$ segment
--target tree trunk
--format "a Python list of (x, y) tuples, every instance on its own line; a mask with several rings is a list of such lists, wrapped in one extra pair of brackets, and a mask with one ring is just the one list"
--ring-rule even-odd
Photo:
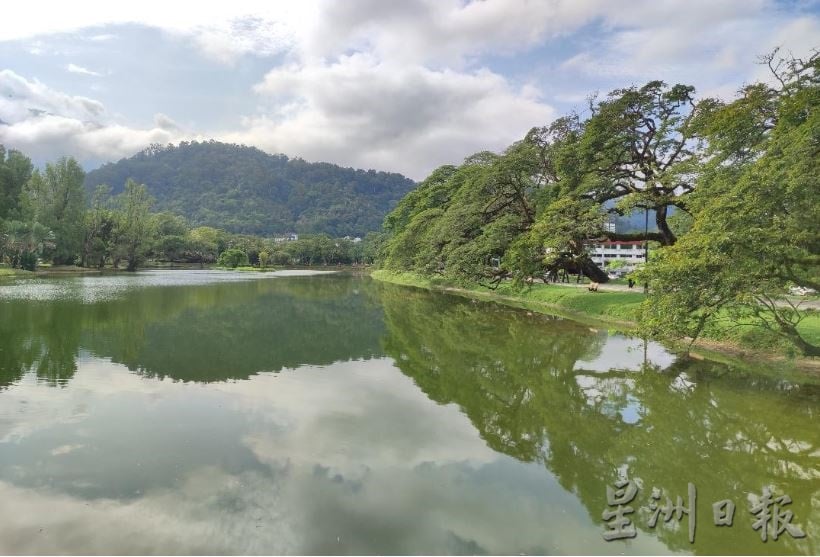
[(602, 270), (589, 258), (585, 258), (580, 263), (580, 269), (583, 274), (595, 282), (601, 283), (605, 283), (609, 281), (608, 275)]
[(665, 206), (655, 208), (656, 214), (656, 224), (662, 239), (661, 243), (665, 246), (672, 246), (676, 241), (676, 237), (669, 227), (667, 221), (668, 206)]
[(812, 357), (816, 357), (820, 356), (820, 347), (807, 342), (794, 327), (783, 322), (779, 322), (779, 326), (784, 336), (786, 336), (800, 351), (805, 356)]

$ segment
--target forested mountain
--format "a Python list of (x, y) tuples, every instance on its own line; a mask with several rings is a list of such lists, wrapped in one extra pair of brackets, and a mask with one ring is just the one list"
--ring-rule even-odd
[(147, 185), (149, 194), (157, 200), (155, 208), (186, 216), (195, 225), (208, 225), (235, 232), (264, 235), (295, 231), (302, 233), (326, 233), (332, 236), (360, 235), (380, 229), (383, 218), (407, 192), (416, 187), (413, 181), (397, 173), (357, 170), (326, 163), (311, 163), (281, 155), (270, 155), (251, 147), (209, 141), (205, 142), (183, 142), (177, 146), (152, 146), (130, 158), (107, 164), (87, 175), (85, 184), (90, 194), (98, 184), (108, 184), (116, 195), (120, 192), (128, 178)]

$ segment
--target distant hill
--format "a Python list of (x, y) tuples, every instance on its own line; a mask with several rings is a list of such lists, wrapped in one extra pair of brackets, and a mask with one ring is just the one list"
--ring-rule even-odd
[[(648, 225), (647, 232), (657, 232), (657, 228), (655, 211), (651, 209), (648, 212), (648, 222), (647, 224), (644, 209), (636, 208), (632, 212), (622, 216), (614, 214), (609, 214), (609, 221), (615, 225), (615, 231), (618, 233), (639, 233), (644, 231), (645, 225)], [(615, 202), (611, 200), (604, 203), (604, 207), (608, 209), (614, 206)], [(670, 207), (669, 213), (674, 214), (674, 207)]]
[(99, 184), (111, 185), (115, 194), (121, 192), (128, 177), (147, 185), (150, 194), (157, 199), (156, 210), (165, 210), (186, 216), (194, 225), (209, 225), (235, 232), (264, 235), (288, 232), (311, 233), (326, 233), (333, 236), (362, 235), (369, 231), (380, 230), (384, 217), (416, 183), (400, 174), (345, 168), (330, 163), (311, 163), (281, 155), (270, 155), (252, 147), (210, 141), (206, 142), (183, 142), (177, 146), (152, 146), (130, 158), (107, 164), (87, 174), (85, 184), (90, 192)]

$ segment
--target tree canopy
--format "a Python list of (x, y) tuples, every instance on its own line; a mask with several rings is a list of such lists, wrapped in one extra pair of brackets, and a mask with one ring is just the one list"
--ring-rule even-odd
[[(660, 251), (642, 274), (653, 284), (653, 294), (646, 303), (644, 326), (649, 332), (696, 338), (710, 321), (724, 315), (759, 325), (789, 339), (803, 354), (820, 355), (820, 347), (809, 344), (796, 329), (807, 314), (789, 295), (789, 287), (800, 286), (820, 290), (820, 112), (820, 58), (815, 56), (809, 60), (783, 60), (773, 66), (778, 86), (752, 85), (743, 89), (739, 98), (729, 103), (712, 102), (710, 121), (705, 126), (705, 136), (709, 141), (709, 156), (700, 169), (698, 187), (691, 199), (692, 228), (673, 246)], [(766, 60), (773, 63), (774, 55)]]

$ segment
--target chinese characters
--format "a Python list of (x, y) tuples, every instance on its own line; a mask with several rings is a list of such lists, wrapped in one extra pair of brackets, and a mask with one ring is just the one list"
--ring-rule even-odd
[[(749, 510), (754, 518), (751, 526), (754, 531), (759, 531), (761, 539), (765, 543), (770, 537), (775, 541), (785, 533), (794, 538), (802, 538), (807, 535), (800, 527), (792, 522), (794, 516), (792, 511), (783, 508), (792, 503), (791, 497), (786, 494), (775, 497), (767, 486)], [(602, 536), (607, 541), (637, 537), (637, 532), (633, 517), (635, 510), (633, 504), (640, 491), (640, 487), (635, 481), (624, 478), (616, 482), (613, 487), (607, 486), (607, 507), (601, 515), (606, 524)], [(661, 518), (665, 524), (672, 521), (681, 522), (686, 516), (689, 543), (694, 543), (697, 520), (697, 490), (694, 484), (690, 482), (687, 487), (687, 495), (685, 500), (680, 494), (673, 499), (654, 486), (650, 493), (647, 508), (649, 512), (647, 528), (655, 528)], [(712, 503), (713, 524), (718, 527), (732, 527), (736, 508), (733, 500), (725, 499)]]

